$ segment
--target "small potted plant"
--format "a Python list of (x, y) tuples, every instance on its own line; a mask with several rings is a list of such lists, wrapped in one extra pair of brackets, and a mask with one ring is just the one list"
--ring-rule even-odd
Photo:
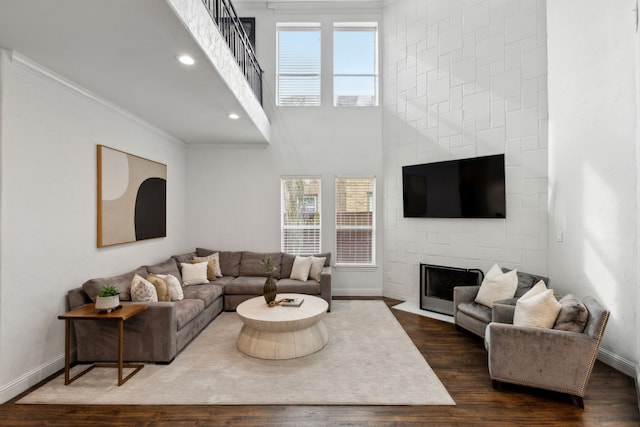
[(95, 308), (99, 311), (104, 311), (109, 313), (115, 309), (120, 306), (119, 295), (119, 290), (114, 286), (108, 285), (104, 285), (100, 291), (96, 299)]

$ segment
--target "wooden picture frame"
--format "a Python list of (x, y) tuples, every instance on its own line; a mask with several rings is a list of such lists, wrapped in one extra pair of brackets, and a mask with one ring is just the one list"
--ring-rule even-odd
[(167, 169), (166, 165), (101, 145), (97, 145), (97, 248), (150, 239), (166, 237), (166, 191)]

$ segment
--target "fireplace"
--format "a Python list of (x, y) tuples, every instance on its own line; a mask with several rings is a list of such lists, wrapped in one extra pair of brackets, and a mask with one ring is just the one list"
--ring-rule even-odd
[(481, 270), (477, 269), (467, 269), (426, 264), (420, 263), (420, 309), (427, 310), (449, 315), (453, 315), (453, 288), (456, 286), (471, 286), (480, 284), (484, 276)]

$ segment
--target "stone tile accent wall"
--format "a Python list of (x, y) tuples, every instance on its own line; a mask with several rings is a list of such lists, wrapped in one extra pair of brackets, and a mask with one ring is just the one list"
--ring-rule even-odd
[[(482, 268), (486, 272), (495, 261), (504, 266), (543, 275), (547, 273), (548, 126), (547, 91), (546, 6), (545, 0), (398, 0), (384, 6), (382, 37), (382, 88), (384, 108), (383, 136), (384, 152), (384, 295), (401, 299), (418, 301), (419, 262), (453, 266)], [(507, 219), (403, 219), (401, 166), (406, 165), (495, 154), (505, 153), (506, 171)]]

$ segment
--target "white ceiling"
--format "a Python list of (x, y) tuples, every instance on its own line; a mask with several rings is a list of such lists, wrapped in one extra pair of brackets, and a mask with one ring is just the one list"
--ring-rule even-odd
[[(226, 143), (266, 143), (265, 137), (247, 116), (241, 105), (211, 64), (187, 30), (164, 0), (0, 0), (0, 47), (13, 50), (128, 111), (136, 116), (186, 143), (197, 144)], [(187, 52), (196, 59), (196, 65), (189, 68), (177, 62), (176, 56)], [(240, 120), (230, 120), (227, 116), (231, 111), (242, 115)]]

